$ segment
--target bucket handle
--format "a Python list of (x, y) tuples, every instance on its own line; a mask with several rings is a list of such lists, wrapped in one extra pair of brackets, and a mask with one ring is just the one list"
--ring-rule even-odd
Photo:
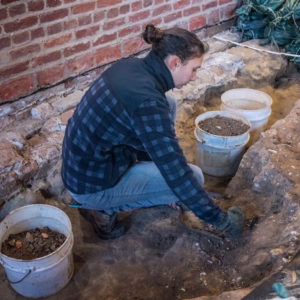
[(7, 277), (7, 281), (8, 280), (10, 284), (16, 284), (22, 282), (28, 275), (29, 277), (29, 275), (32, 271), (30, 268), (27, 273), (26, 273), (24, 277), (19, 280), (15, 281), (10, 281)]

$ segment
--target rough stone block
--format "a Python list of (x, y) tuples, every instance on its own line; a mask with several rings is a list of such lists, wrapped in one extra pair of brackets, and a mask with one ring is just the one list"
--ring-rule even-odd
[(1, 152), (0, 159), (0, 173), (8, 172), (14, 169), (17, 166), (22, 164), (23, 158), (16, 150), (12, 143), (6, 140), (5, 140), (0, 143), (0, 154)]
[(53, 116), (53, 111), (52, 106), (45, 102), (31, 109), (31, 115), (33, 119), (43, 120), (47, 120), (52, 114)]

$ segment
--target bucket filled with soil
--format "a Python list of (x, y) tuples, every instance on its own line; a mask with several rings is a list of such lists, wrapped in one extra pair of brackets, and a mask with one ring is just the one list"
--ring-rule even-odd
[(195, 120), (195, 136), (197, 141), (196, 154), (196, 162), (201, 168), (203, 172), (209, 175), (220, 177), (231, 176), (235, 174), (250, 137), (249, 133), (251, 126), (248, 120), (241, 116), (227, 111), (209, 111), (198, 116)]
[(74, 271), (72, 251), (74, 239), (70, 220), (64, 212), (58, 208), (50, 205), (38, 204), (34, 204), (18, 208), (7, 215), (0, 224), (0, 262), (5, 269), (8, 280), (15, 291), (24, 296), (32, 298), (36, 298), (48, 296), (57, 292), (65, 286), (71, 278)]

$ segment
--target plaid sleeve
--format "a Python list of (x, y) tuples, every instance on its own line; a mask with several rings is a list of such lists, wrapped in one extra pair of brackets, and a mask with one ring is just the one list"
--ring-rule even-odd
[(133, 118), (133, 127), (146, 150), (154, 163), (156, 164), (167, 183), (178, 198), (186, 205), (200, 218), (209, 223), (217, 223), (223, 216), (223, 212), (213, 202), (194, 177), (191, 169), (188, 164), (178, 143), (172, 123), (169, 108), (167, 101), (155, 100), (151, 99), (142, 103), (134, 113)]

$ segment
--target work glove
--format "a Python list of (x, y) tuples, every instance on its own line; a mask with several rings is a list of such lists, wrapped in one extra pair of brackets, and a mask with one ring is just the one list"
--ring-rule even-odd
[(228, 209), (221, 221), (216, 224), (215, 225), (218, 230), (227, 232), (227, 233), (231, 235), (232, 237), (237, 238), (241, 235), (243, 228), (245, 220), (245, 217), (243, 212), (240, 208), (236, 207), (233, 206)]

